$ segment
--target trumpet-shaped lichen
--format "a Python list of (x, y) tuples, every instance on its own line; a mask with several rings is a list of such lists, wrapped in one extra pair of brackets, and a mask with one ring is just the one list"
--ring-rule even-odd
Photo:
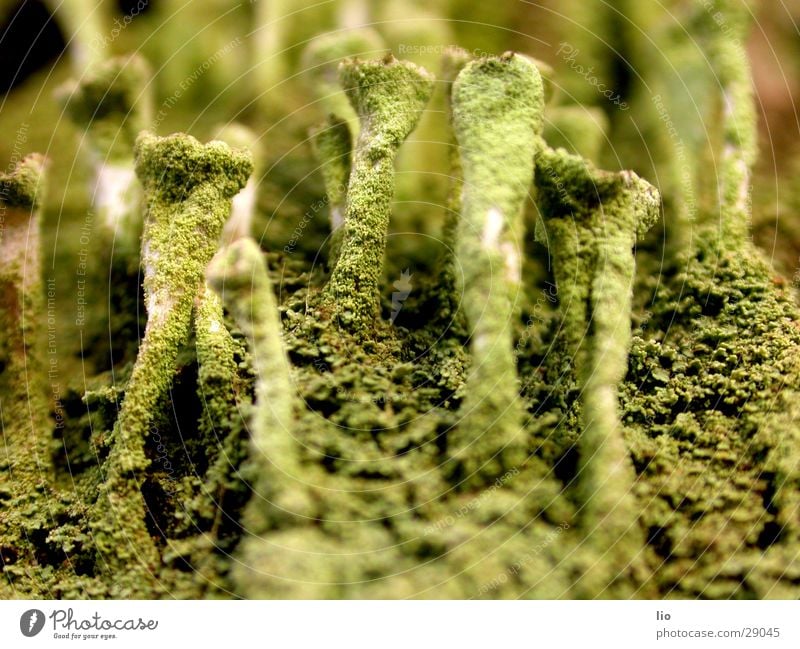
[(313, 39), (304, 51), (302, 59), (302, 68), (307, 78), (307, 82), (326, 114), (333, 114), (346, 121), (351, 130), (353, 139), (357, 137), (359, 127), (358, 116), (343, 90), (339, 78), (339, 64), (347, 58), (356, 57), (363, 59), (379, 58), (386, 50), (385, 44), (377, 32), (369, 28), (357, 28), (321, 35)]
[[(253, 126), (281, 124), (269, 132), (270, 165), (256, 202), (246, 191), (227, 201), (245, 179), (214, 171), (216, 154), (245, 159), (241, 151), (196, 156), (194, 141), (174, 136), (175, 150), (143, 173), (150, 197), (147, 214), (160, 217), (147, 239), (149, 298), (162, 271), (186, 289), (166, 295), (183, 315), (168, 335), (158, 324), (164, 302), (157, 303), (133, 380), (130, 366), (118, 357), (111, 373), (71, 372), (77, 347), (58, 334), (64, 392), (53, 396), (58, 444), (51, 444), (47, 404), (35, 405), (47, 375), (34, 369), (34, 346), (27, 351), (28, 389), (9, 368), (0, 366), (0, 398), (5, 438), (16, 438), (32, 413), (42, 420), (43, 437), (22, 442), (54, 447), (54, 480), (43, 485), (30, 453), (0, 463), (0, 597), (423, 597), (798, 597), (798, 418), (800, 318), (795, 295), (746, 240), (747, 188), (754, 136), (747, 73), (732, 44), (743, 37), (746, 17), (733, 0), (678, 2), (674, 9), (620, 0), (621, 13), (605, 10), (571, 28), (557, 55), (577, 74), (572, 88), (590, 107), (565, 106), (556, 90), (526, 160), (499, 157), (532, 137), (502, 134), (523, 111), (497, 110), (531, 82), (504, 85), (505, 74), (480, 76), (483, 65), (523, 73), (522, 55), (483, 58), (462, 70), (470, 55), (454, 50), (426, 119), (455, 121), (462, 151), (453, 156), (454, 191), (446, 224), (439, 223), (437, 179), (419, 174), (397, 195), (395, 226), (427, 237), (443, 225), (445, 243), (458, 250), (465, 274), (463, 307), (453, 327), (458, 265), (449, 278), (424, 245), (391, 247), (386, 269), (411, 269), (415, 282), (392, 326), (373, 319), (379, 306), (387, 313), (397, 296), (373, 288), (359, 299), (358, 344), (332, 324), (331, 311), (350, 317), (365, 269), (380, 277), (385, 219), (396, 179), (384, 160), (403, 142), (396, 132), (381, 140), (383, 116), (396, 122), (423, 86), (409, 70), (381, 70), (379, 62), (357, 65), (401, 92), (368, 91), (388, 108), (355, 145), (360, 178), (342, 166), (322, 170), (348, 179), (348, 197), (325, 181), (330, 200), (371, 231), (349, 272), (335, 276), (336, 300), (315, 256), (331, 228), (315, 220), (319, 164), (300, 143), (320, 114), (295, 107), (326, 103), (323, 84), (304, 88), (287, 68), (315, 27), (283, 3), (260, 8), (277, 12), (272, 55), (258, 62), (279, 87), (260, 109), (240, 114)], [(539, 209), (541, 246), (519, 232), (522, 280), (502, 305), (487, 288), (486, 321), (474, 319), (482, 296), (467, 281), (483, 261), (466, 253), (482, 200), (522, 201), (509, 187), (520, 173), (523, 199), (532, 177), (519, 172), (535, 157), (535, 201), (526, 201), (529, 219)], [(202, 117), (187, 114), (199, 96), (244, 103), (270, 88), (257, 81), (240, 94), (223, 85), (244, 52), (227, 28), (257, 19), (253, 10), (235, 11), (197, 39), (199, 18), (184, 8), (165, 29), (193, 37), (166, 77), (176, 84), (200, 65), (204, 80), (169, 106), (175, 121)], [(474, 384), (483, 353), (475, 344), (482, 324), (503, 341), (499, 393), (519, 427), (476, 424), (496, 400), (478, 402), (488, 386)], [(631, 172), (604, 173), (542, 139), (593, 160), (613, 152), (647, 178), (662, 179), (669, 244), (666, 266), (653, 235), (632, 255), (635, 238), (655, 216), (656, 194)], [(593, 115), (604, 96), (583, 72), (591, 65), (630, 102), (631, 112), (608, 110), (612, 139), (604, 152), (603, 119)], [(126, 474), (118, 417), (144, 432), (142, 467)], [(428, 153), (452, 133), (442, 122), (407, 160), (407, 169), (445, 171)], [(0, 350), (5, 355), (28, 333), (28, 313), (1, 305), (7, 332)], [(447, 116), (443, 102), (457, 71), (477, 90), (495, 81)], [(200, 259), (210, 256), (228, 208), (233, 209), (222, 241), (239, 240), (213, 261), (206, 284)], [(297, 214), (309, 214), (289, 251), (278, 240)], [(55, 275), (68, 274), (69, 237), (58, 239)], [(510, 209), (496, 240), (502, 244), (523, 219)], [(406, 25), (376, 25), (391, 40), (414, 28), (415, 10)], [(233, 127), (221, 138), (251, 149), (254, 137)], [(177, 6), (165, 1), (142, 21), (157, 23)], [(539, 62), (545, 102), (556, 83)], [(505, 45), (489, 35), (473, 42), (488, 51)], [(21, 172), (5, 193), (27, 195)], [(21, 215), (32, 223), (37, 215), (5, 205), (3, 215)], [(333, 56), (312, 66), (330, 79)], [(701, 229), (683, 222), (693, 202)], [(18, 275), (19, 255), (0, 261)], [(65, 203), (64, 225), (80, 211)], [(520, 430), (510, 447), (497, 436)], [(622, 60), (635, 62), (636, 75), (626, 74)], [(447, 28), (476, 30), (461, 19)], [(476, 115), (475, 133), (460, 128)], [(492, 258), (505, 271), (508, 254)], [(249, 455), (244, 422), (252, 423)], [(264, 249), (249, 240), (250, 224)], [(433, 51), (407, 52), (418, 61)], [(211, 285), (223, 291), (228, 313)], [(132, 294), (131, 281), (116, 290)]]
[[(47, 416), (46, 393), (43, 374), (45, 361), (42, 348), (42, 323), (45, 318), (44, 298), (39, 255), (40, 223), (39, 206), (43, 189), (44, 159), (41, 155), (33, 154), (23, 159), (9, 174), (0, 174), (0, 313), (3, 335), (0, 351), (0, 414), (4, 444), (3, 463), (13, 484), (12, 493), (17, 497), (25, 497), (50, 481), (52, 472), (51, 443), (52, 423)], [(10, 495), (4, 487), (4, 496)]]
[(626, 372), (631, 336), (631, 306), (635, 267), (633, 251), (636, 240), (654, 224), (659, 215), (659, 197), (655, 189), (632, 172), (609, 173), (596, 170), (582, 158), (547, 149), (537, 161), (536, 183), (543, 227), (539, 235), (552, 257), (562, 314), (564, 350), (574, 364), (582, 405), (582, 430), (579, 438), (580, 466), (577, 485), (582, 504), (582, 527), (590, 544), (606, 557), (602, 563), (589, 566), (579, 589), (586, 594), (600, 592), (632, 565), (631, 560), (643, 541), (636, 526), (636, 506), (632, 497), (633, 471), (624, 443), (616, 391)]
[[(293, 509), (298, 503), (287, 499), (287, 495), (298, 493), (291, 488), (301, 475), (297, 445), (294, 439), (293, 410), (297, 399), (290, 373), (290, 367), (281, 337), (281, 324), (263, 256), (257, 244), (251, 239), (240, 239), (219, 252), (208, 269), (208, 279), (247, 338), (257, 378), (255, 390), (255, 407), (251, 424), (251, 462), (255, 470), (254, 493), (245, 513), (246, 537), (243, 541), (242, 556), (246, 566), (257, 566), (263, 553), (269, 553), (271, 548), (261, 536), (295, 513)], [(236, 571), (239, 585), (245, 596), (260, 596), (264, 586), (252, 578), (247, 569)]]
[(377, 61), (350, 60), (341, 64), (341, 82), (359, 117), (361, 127), (356, 145), (347, 193), (346, 211), (341, 251), (327, 288), (334, 319), (342, 327), (360, 335), (369, 331), (379, 311), (378, 286), (381, 275), (394, 185), (394, 162), (397, 150), (416, 125), (433, 89), (433, 78), (424, 70), (410, 63), (396, 60), (391, 56)]
[(186, 341), (189, 333), (193, 303), (202, 285), (204, 270), (217, 248), (223, 225), (230, 213), (232, 197), (245, 185), (252, 168), (250, 155), (217, 141), (204, 145), (184, 134), (161, 138), (143, 133), (136, 143), (136, 170), (144, 188), (147, 201), (142, 250), (145, 296), (148, 315), (147, 327), (114, 429), (111, 449), (106, 468), (107, 478), (104, 487), (108, 500), (102, 499), (94, 529), (98, 535), (107, 533), (98, 540), (101, 551), (114, 552), (114, 562), (129, 562), (133, 557), (113, 547), (118, 539), (135, 540), (146, 561), (153, 561), (155, 553), (144, 528), (144, 509), (135, 476), (149, 465), (143, 444), (160, 401), (165, 397), (171, 384), (180, 345)]
[(229, 146), (251, 152), (253, 157), (253, 171), (244, 188), (233, 197), (231, 214), (223, 229), (222, 243), (227, 244), (237, 239), (252, 236), (254, 214), (256, 213), (257, 187), (262, 171), (260, 140), (252, 130), (246, 126), (237, 122), (233, 122), (216, 128), (215, 139), (226, 142)]
[[(9, 579), (25, 576), (26, 562), (35, 562), (36, 550), (32, 537), (43, 525), (53, 525), (48, 516), (53, 478), (52, 443), (53, 423), (48, 414), (50, 410), (46, 397), (51, 393), (45, 382), (45, 363), (43, 325), (46, 317), (40, 263), (40, 220), (39, 207), (43, 191), (44, 157), (33, 153), (20, 161), (14, 170), (0, 175), (0, 323), (3, 333), (0, 345), (0, 427), (2, 431), (2, 452), (0, 456), (0, 502), (4, 511), (0, 518), (0, 563)], [(40, 508), (34, 503), (41, 497), (47, 502)]]
[(492, 479), (527, 459), (527, 451), (522, 430), (524, 410), (518, 394), (519, 387), (513, 353), (512, 324), (520, 295), (522, 243), (524, 235), (522, 212), (530, 183), (542, 125), (543, 95), (541, 78), (537, 70), (529, 61), (509, 53), (501, 57), (480, 59), (466, 65), (456, 79), (452, 93), (454, 127), (463, 168), (462, 209), (456, 245), (459, 277), (461, 281), (462, 303), (471, 336), (472, 365), (467, 383), (462, 422), (449, 443), (451, 451), (467, 473), (468, 481), (479, 481), (483, 475)]

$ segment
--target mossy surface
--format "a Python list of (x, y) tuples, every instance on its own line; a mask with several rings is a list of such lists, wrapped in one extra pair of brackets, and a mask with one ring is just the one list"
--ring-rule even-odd
[[(477, 57), (457, 50), (442, 81), (454, 89), (453, 192), (445, 207), (431, 202), (426, 213), (464, 263), (422, 247), (410, 259), (383, 251), (391, 232), (408, 224), (406, 206), (393, 201), (395, 155), (425, 106), (434, 81), (417, 67), (394, 60), (345, 62), (342, 77), (361, 122), (352, 156), (345, 197), (323, 175), (303, 139), (320, 115), (266, 124), (267, 157), (252, 226), (258, 244), (242, 235), (209, 265), (235, 193), (247, 182), (252, 162), (244, 151), (179, 135), (139, 139), (138, 168), (147, 198), (144, 255), (148, 330), (135, 364), (133, 352), (109, 368), (91, 367), (64, 335), (60, 393), (42, 383), (43, 401), (17, 380), (22, 354), (0, 368), (0, 399), (6, 443), (27, 431), (9, 426), (35, 413), (41, 424), (41, 456), (53, 463), (46, 476), (29, 460), (17, 491), (14, 463), (0, 457), (0, 597), (127, 598), (341, 597), (346, 598), (788, 597), (800, 594), (798, 497), (800, 312), (794, 290), (747, 240), (742, 198), (754, 151), (747, 107), (725, 114), (705, 71), (687, 65), (689, 86), (727, 159), (719, 196), (695, 172), (703, 166), (696, 114), (672, 112), (687, 148), (700, 199), (691, 238), (662, 250), (663, 228), (646, 226), (681, 224), (682, 184), (666, 181), (662, 215), (653, 189), (632, 172), (605, 171), (555, 146), (563, 144), (599, 165), (621, 138), (618, 115), (605, 124), (554, 94), (541, 121), (546, 90), (530, 62), (518, 55)], [(480, 217), (496, 207), (503, 214), (501, 236), (519, 243), (514, 290), (483, 295), (482, 257), (458, 231), (487, 225)], [(732, 52), (711, 37), (712, 24), (698, 14), (694, 23), (720, 72), (731, 97), (750, 101)], [(41, 302), (4, 299), (2, 353), (8, 359), (29, 331), (18, 315), (41, 307)], [(477, 381), (476, 324), (485, 316), (486, 332), (504, 351), (488, 357), (488, 376), (510, 377), (499, 384)], [(318, 205), (345, 205), (343, 266), (327, 244), (331, 229)], [(606, 81), (615, 68), (605, 49), (575, 41)], [(469, 451), (483, 407), (504, 423)], [(30, 185), (3, 215), (31, 224)], [(415, 281), (398, 305), (396, 277), (409, 266)], [(616, 26), (606, 11), (585, 22), (603, 33)], [(70, 251), (59, 248), (59, 283), (72, 272)], [(672, 33), (675, 62), (697, 61)], [(597, 106), (594, 89), (571, 81), (578, 97)], [(65, 215), (81, 222), (86, 205), (71, 199)], [(9, 276), (19, 289), (20, 255), (10, 256)], [(508, 253), (488, 260), (508, 280)], [(664, 145), (657, 162), (676, 165), (675, 151)], [(667, 102), (683, 96), (668, 83), (658, 87)], [(665, 143), (651, 125), (644, 138), (656, 149)], [(53, 224), (62, 213), (50, 205), (46, 216)], [(262, 116), (244, 113), (251, 126)]]

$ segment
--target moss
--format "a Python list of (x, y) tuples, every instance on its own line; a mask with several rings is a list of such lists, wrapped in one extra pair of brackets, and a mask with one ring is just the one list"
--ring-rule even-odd
[(470, 332), (472, 365), (467, 383), (462, 422), (449, 444), (469, 483), (491, 480), (523, 461), (527, 455), (522, 433), (523, 409), (518, 396), (518, 383), (514, 361), (511, 323), (518, 308), (515, 304), (520, 292), (523, 230), (522, 213), (542, 126), (543, 94), (540, 74), (529, 61), (509, 53), (501, 57), (480, 59), (466, 65), (457, 77), (453, 89), (453, 121), (463, 169), (462, 212), (456, 245), (456, 253), (461, 279), (462, 304)]
[(342, 84), (361, 122), (348, 188), (344, 230), (341, 252), (326, 290), (332, 304), (333, 317), (343, 329), (362, 334), (370, 331), (371, 325), (378, 314), (378, 283), (381, 276), (393, 187), (395, 154), (416, 124), (432, 90), (434, 80), (427, 72), (409, 63), (398, 61), (390, 56), (382, 60), (366, 62), (350, 60), (340, 65)]

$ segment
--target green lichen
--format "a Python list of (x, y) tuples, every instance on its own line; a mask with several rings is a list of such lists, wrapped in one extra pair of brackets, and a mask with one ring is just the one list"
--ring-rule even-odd
[(333, 318), (343, 328), (360, 335), (367, 333), (378, 314), (378, 285), (381, 275), (393, 192), (394, 162), (397, 150), (415, 126), (433, 88), (433, 79), (427, 72), (410, 63), (399, 61), (390, 55), (382, 60), (365, 62), (354, 59), (340, 65), (341, 82), (359, 117), (361, 127), (357, 141), (347, 194), (343, 241), (340, 254), (326, 290), (332, 304)]
[(443, 84), (448, 116), (449, 174), (449, 183), (445, 215), (441, 235), (444, 252), (439, 260), (441, 283), (438, 289), (438, 297), (441, 303), (440, 311), (447, 320), (458, 311), (458, 305), (456, 245), (461, 209), (461, 198), (463, 183), (463, 173), (460, 153), (454, 130), (449, 126), (452, 122), (452, 87), (459, 73), (473, 58), (464, 48), (450, 47), (443, 53), (440, 77)]
[(604, 146), (608, 141), (609, 120), (601, 110), (593, 107), (573, 106), (554, 106), (548, 108), (545, 114), (544, 139), (552, 149), (562, 148), (570, 152), (595, 162), (599, 160)]
[(255, 471), (254, 494), (245, 511), (244, 521), (247, 536), (242, 543), (241, 553), (246, 569), (235, 571), (235, 579), (244, 595), (250, 597), (264, 596), (264, 584), (254, 579), (249, 572), (261, 562), (261, 556), (270, 552), (270, 544), (261, 536), (296, 513), (297, 501), (292, 498), (299, 492), (293, 488), (301, 478), (297, 447), (294, 437), (293, 410), (296, 400), (289, 364), (281, 337), (281, 326), (271, 284), (261, 251), (253, 239), (240, 239), (219, 252), (208, 269), (208, 279), (247, 338), (257, 378), (255, 390), (255, 406), (251, 423), (251, 463)]
[(513, 352), (512, 323), (520, 294), (522, 245), (524, 230), (522, 215), (542, 127), (543, 95), (541, 78), (536, 68), (527, 60), (509, 53), (499, 57), (480, 59), (466, 65), (457, 77), (453, 89), (453, 120), (463, 168), (462, 209), (456, 245), (462, 302), (470, 333), (472, 362), (462, 409), (463, 420), (448, 444), (471, 484), (494, 478), (524, 461), (527, 455), (522, 430), (524, 409), (518, 395), (518, 382)]
[(134, 145), (139, 132), (150, 127), (153, 117), (150, 67), (142, 57), (135, 55), (111, 57), (78, 78), (67, 83), (59, 89), (58, 96), (64, 105), (66, 113), (76, 126), (85, 131), (85, 136), (96, 165), (109, 164), (132, 164)]
[(104, 40), (106, 36), (103, 23), (107, 15), (104, 7), (98, 5), (90, 0), (48, 0), (48, 4), (54, 17), (61, 27), (64, 34), (70, 34), (69, 46), (73, 69), (80, 74), (93, 67), (101, 64), (104, 59)]
[(0, 174), (0, 324), (3, 334), (0, 340), (0, 424), (2, 431), (2, 452), (0, 456), (0, 501), (3, 513), (0, 517), (0, 561), (10, 582), (25, 576), (26, 564), (35, 563), (35, 548), (30, 535), (52, 525), (49, 502), (36, 504), (38, 498), (50, 499), (53, 478), (52, 445), (53, 423), (49, 416), (48, 387), (45, 381), (46, 369), (43, 328), (47, 320), (44, 302), (44, 288), (40, 273), (40, 215), (38, 206), (43, 190), (45, 160), (40, 154), (31, 154), (23, 159), (11, 172)]
[(586, 595), (600, 592), (636, 564), (632, 560), (643, 542), (636, 526), (636, 505), (632, 497), (633, 472), (624, 443), (616, 391), (626, 372), (631, 337), (632, 297), (635, 269), (633, 249), (636, 242), (659, 218), (659, 197), (655, 189), (632, 172), (609, 173), (597, 170), (581, 158), (547, 148), (537, 160), (536, 183), (543, 227), (538, 236), (550, 251), (563, 318), (563, 350), (574, 365), (582, 407), (582, 429), (579, 440), (580, 465), (578, 489), (583, 506), (580, 519), (589, 544), (605, 558), (602, 563), (589, 564), (577, 589)]
[[(230, 212), (232, 197), (244, 186), (252, 168), (250, 155), (217, 141), (203, 145), (190, 136), (178, 135), (161, 138), (145, 133), (136, 142), (136, 168), (147, 198), (142, 253), (145, 297), (148, 316), (147, 327), (114, 429), (109, 456), (105, 467), (106, 479), (93, 524), (99, 551), (107, 556), (111, 565), (122, 566), (142, 556), (141, 564), (156, 561), (157, 553), (145, 526), (145, 512), (137, 477), (148, 465), (144, 444), (160, 402), (166, 395), (172, 383), (179, 349), (189, 335), (193, 302), (202, 286), (204, 270), (216, 250), (223, 225)], [(120, 543), (131, 544), (127, 553), (119, 547)]]
[(331, 228), (329, 263), (331, 267), (335, 266), (341, 244), (346, 208), (346, 191), (349, 180), (351, 168), (352, 141), (350, 129), (346, 121), (332, 114), (324, 123), (311, 131), (310, 135), (313, 151), (319, 163), (324, 182), (327, 197)]
[(251, 152), (253, 160), (253, 171), (243, 190), (233, 197), (231, 214), (223, 229), (222, 243), (230, 243), (237, 239), (252, 236), (254, 215), (256, 211), (257, 193), (257, 187), (263, 172), (263, 163), (260, 139), (253, 130), (238, 122), (232, 122), (215, 128), (215, 139), (225, 142), (233, 148)]
[(82, 318), (88, 356), (101, 371), (107, 369), (115, 358), (129, 358), (136, 350), (128, 341), (137, 335), (138, 290), (142, 221), (142, 189), (134, 170), (134, 143), (139, 132), (148, 127), (152, 116), (152, 81), (149, 65), (138, 55), (109, 58), (60, 88), (57, 93), (70, 119), (81, 133), (82, 152), (93, 177), (88, 188), (92, 210), (83, 217), (91, 247), (91, 263), (103, 273), (98, 277), (84, 266), (85, 290), (88, 295), (102, 295), (108, 308), (102, 312), (98, 304), (91, 304), (90, 317)]
[(357, 137), (359, 126), (358, 116), (342, 89), (339, 78), (339, 64), (346, 59), (352, 57), (367, 59), (381, 56), (387, 50), (383, 40), (377, 32), (369, 28), (345, 29), (315, 37), (304, 51), (301, 62), (307, 83), (326, 114), (336, 115), (347, 122), (351, 130), (353, 140)]
[[(569, 28), (576, 63), (631, 92), (631, 114), (608, 107), (613, 152), (647, 178), (665, 179), (669, 253), (664, 260), (656, 230), (639, 246), (633, 266), (632, 242), (654, 215), (652, 189), (630, 172), (605, 173), (555, 147), (559, 145), (599, 163), (604, 154), (598, 90), (577, 76), (569, 83), (590, 106), (563, 106), (555, 95), (545, 113), (544, 144), (534, 135), (536, 201), (526, 201), (528, 220), (538, 211), (542, 245), (519, 233), (522, 278), (514, 302), (486, 308), (512, 353), (503, 363), (501, 397), (515, 400), (521, 439), (495, 455), (496, 443), (458, 454), (465, 441), (491, 441), (506, 429), (469, 417), (482, 412), (471, 371), (480, 365), (470, 313), (483, 298), (476, 292), (458, 314), (457, 265), (449, 278), (425, 246), (390, 247), (385, 271), (413, 269), (415, 285), (395, 320), (394, 297), (386, 290), (357, 328), (358, 345), (329, 318), (335, 311), (317, 255), (331, 228), (310, 216), (287, 250), (279, 240), (301, 214), (315, 215), (323, 185), (308, 148), (299, 145), (319, 115), (293, 109), (315, 100), (289, 72), (303, 39), (292, 40), (295, 29), (311, 35), (305, 12), (278, 4), (281, 42), (272, 90), (255, 83), (244, 93), (224, 93), (239, 106), (266, 89), (264, 109), (241, 114), (253, 124), (281, 124), (268, 132), (269, 174), (243, 220), (232, 215), (222, 241), (240, 240), (212, 262), (210, 278), (226, 297), (227, 313), (192, 260), (223, 218), (215, 209), (194, 220), (204, 226), (186, 244), (178, 208), (170, 213), (170, 253), (157, 259), (174, 279), (185, 265), (198, 281), (178, 297), (192, 312), (181, 324), (174, 363), (134, 373), (169, 387), (140, 414), (152, 424), (142, 448), (147, 467), (122, 475), (115, 426), (121, 399), (130, 424), (132, 403), (150, 400), (123, 361), (97, 375), (87, 363), (68, 380), (56, 422), (55, 480), (25, 491), (24, 501), (9, 495), (14, 475), (1, 463), (0, 523), (1, 597), (420, 597), (473, 598), (651, 597), (798, 597), (798, 419), (800, 319), (795, 296), (742, 236), (750, 137), (743, 73), (717, 32), (719, 7), (729, 38), (744, 29), (733, 3), (678, 1), (661, 8), (621, 1), (637, 22), (630, 27), (606, 9)], [(461, 232), (477, 215), (474, 202), (493, 199), (523, 167), (514, 156), (497, 161), (509, 145), (532, 137), (501, 137), (514, 114), (495, 116), (497, 93), (477, 93), (469, 112), (494, 140), (487, 154), (453, 155), (453, 185), (443, 237), (472, 273), (482, 260), (463, 254)], [(165, 203), (200, 205), (195, 149), (176, 145), (176, 153), (144, 174), (169, 176), (172, 189), (151, 184), (150, 212), (165, 216)], [(395, 228), (439, 233), (441, 193), (411, 182), (413, 204), (397, 202)], [(226, 28), (199, 32), (200, 19), (184, 8), (173, 26), (190, 41), (176, 83), (215, 53), (208, 40), (228, 39)], [(38, 408), (16, 376), (1, 372), (0, 401), (6, 434)], [(205, 76), (192, 98), (213, 96), (236, 56)], [(444, 122), (446, 96), (456, 75), (445, 71), (437, 96), (425, 112)], [(692, 244), (681, 247), (671, 233), (694, 196), (699, 220), (680, 232)], [(235, 192), (224, 171), (203, 157), (219, 185), (204, 198)], [(227, 131), (219, 137), (240, 148), (253, 148), (254, 135)], [(384, 175), (377, 204), (385, 206), (397, 179)], [(488, 34), (474, 42), (490, 52), (506, 45)], [(187, 112), (189, 100), (174, 105), (175, 119), (207, 119)], [(471, 17), (513, 14), (488, 6), (472, 9)], [(674, 122), (661, 121), (653, 93), (659, 93)], [(460, 33), (479, 23), (459, 17), (448, 25)], [(58, 217), (65, 226), (80, 211), (68, 203)], [(658, 56), (631, 50), (652, 37)], [(67, 237), (58, 240), (59, 266), (69, 251)], [(366, 200), (364, 177), (348, 191)], [(456, 73), (470, 56), (451, 51)], [(263, 254), (249, 237), (251, 228), (263, 247), (276, 249)], [(414, 153), (407, 169), (429, 165)], [(79, 350), (58, 337), (68, 357)], [(622, 62), (635, 62), (636, 75), (627, 75)], [(453, 135), (441, 124), (439, 144)], [(253, 18), (253, 7), (230, 14)], [(144, 21), (164, 18), (156, 7)], [(514, 82), (509, 98), (528, 86)], [(664, 14), (675, 23), (659, 32)], [(31, 381), (44, 377), (28, 364)]]

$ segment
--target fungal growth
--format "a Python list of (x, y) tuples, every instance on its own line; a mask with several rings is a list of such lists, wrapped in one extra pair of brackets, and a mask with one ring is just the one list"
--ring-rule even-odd
[[(136, 142), (136, 172), (144, 187), (147, 207), (145, 215), (142, 251), (145, 296), (148, 319), (147, 326), (114, 429), (106, 471), (106, 501), (99, 509), (105, 520), (95, 525), (96, 532), (110, 535), (109, 546), (117, 539), (124, 539), (151, 561), (156, 553), (146, 538), (145, 513), (136, 476), (149, 465), (143, 446), (153, 417), (170, 388), (180, 346), (188, 339), (194, 301), (202, 289), (205, 268), (216, 250), (223, 226), (230, 213), (232, 197), (245, 185), (252, 168), (251, 155), (218, 141), (204, 145), (188, 135), (175, 135), (163, 138), (143, 133)], [(135, 560), (134, 556), (115, 548), (109, 560), (116, 564)]]
[(397, 60), (390, 55), (379, 61), (348, 60), (340, 65), (341, 82), (359, 118), (360, 127), (348, 186), (343, 238), (339, 257), (326, 290), (332, 305), (333, 319), (343, 328), (360, 336), (369, 330), (379, 311), (378, 285), (382, 270), (394, 183), (394, 160), (399, 147), (416, 125), (432, 91), (434, 78), (426, 71), (410, 63)]
[(592, 565), (582, 587), (587, 594), (597, 592), (631, 566), (631, 558), (642, 544), (636, 525), (636, 508), (632, 497), (633, 473), (622, 433), (617, 390), (626, 373), (631, 339), (631, 307), (635, 266), (633, 250), (636, 241), (658, 220), (660, 200), (656, 189), (630, 171), (611, 173), (597, 170), (585, 160), (561, 150), (544, 149), (536, 162), (537, 203), (541, 209), (543, 226), (537, 235), (551, 253), (563, 319), (562, 340), (565, 353), (572, 361), (581, 398), (582, 428), (579, 439), (580, 464), (578, 488), (583, 505), (582, 526), (589, 543), (607, 557), (601, 568)]
[(522, 243), (524, 236), (522, 213), (531, 178), (542, 127), (543, 95), (541, 78), (536, 68), (523, 58), (508, 53), (502, 56), (480, 59), (466, 65), (457, 77), (453, 89), (453, 120), (463, 172), (461, 211), (456, 246), (458, 264), (463, 273), (462, 302), (471, 337), (470, 347), (472, 359), (461, 423), (451, 445), (470, 482), (479, 482), (482, 475), (492, 479), (527, 459), (526, 443), (522, 432), (524, 409), (518, 395), (519, 387), (513, 353), (512, 326), (520, 297)]

